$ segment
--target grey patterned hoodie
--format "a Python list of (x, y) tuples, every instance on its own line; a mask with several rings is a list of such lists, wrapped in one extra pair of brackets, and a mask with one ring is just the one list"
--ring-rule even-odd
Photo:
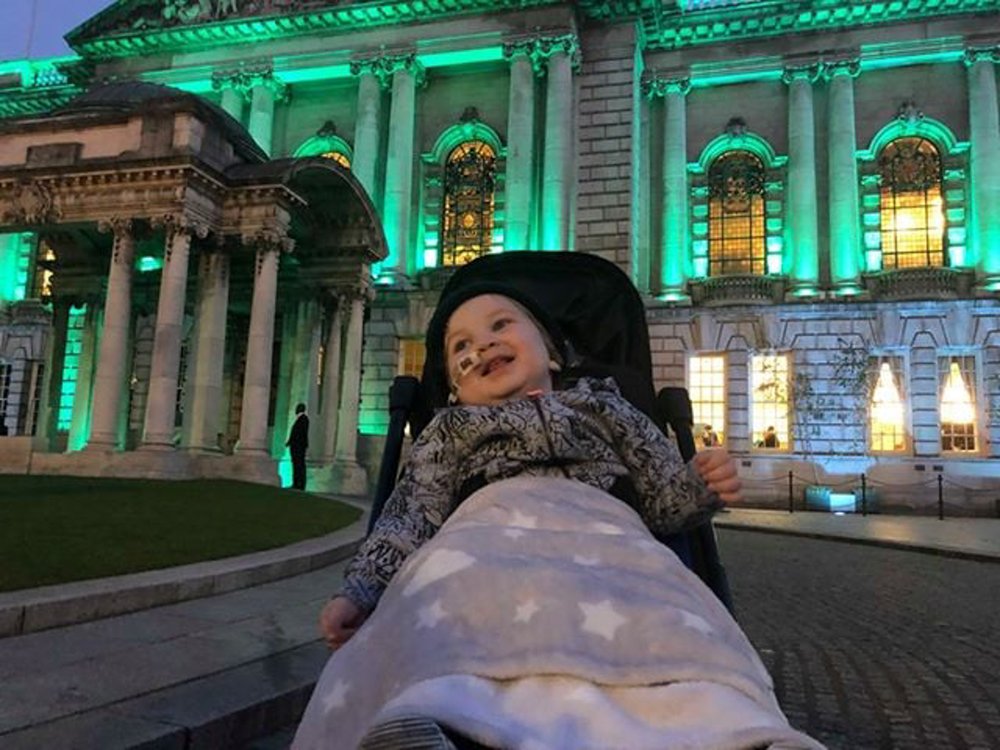
[(710, 492), (692, 466), (684, 464), (674, 443), (645, 415), (623, 398), (613, 380), (582, 379), (573, 387), (491, 406), (460, 406), (439, 411), (416, 440), (401, 477), (374, 528), (346, 570), (343, 594), (364, 611), (373, 611), (383, 591), (408, 556), (433, 536), (464, 498), (486, 484), (516, 476), (568, 477), (627, 498), (655, 535), (671, 534), (698, 524), (723, 505), (716, 494)]

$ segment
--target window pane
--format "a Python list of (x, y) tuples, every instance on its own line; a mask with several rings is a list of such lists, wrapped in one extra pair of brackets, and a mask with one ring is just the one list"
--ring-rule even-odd
[(975, 380), (975, 359), (971, 356), (953, 356), (939, 358), (941, 444), (943, 452), (962, 452), (971, 453), (977, 451), (977, 432)]
[(751, 367), (752, 429), (752, 444), (758, 448), (789, 448), (789, 356), (784, 354), (778, 355), (756, 355), (752, 357)]
[(480, 141), (469, 141), (458, 146), (448, 155), (444, 172), (444, 204), (441, 224), (442, 232), (442, 247), (441, 266), (462, 265), (489, 252), (492, 244), (494, 217), (495, 155), (490, 145)]
[(423, 339), (400, 339), (400, 351), (399, 374), (417, 377), (421, 377), (423, 369), (426, 353), (425, 343)]
[(346, 154), (338, 151), (329, 151), (321, 154), (321, 156), (332, 160), (348, 169), (351, 167), (350, 161)]
[(877, 371), (876, 381), (872, 396), (869, 419), (871, 450), (877, 452), (899, 452), (906, 450), (905, 411), (905, 401), (901, 386), (903, 382), (902, 373), (902, 359), (898, 357), (883, 357), (876, 361)]
[(884, 269), (937, 266), (945, 266), (944, 247), (945, 227), (941, 181), (941, 166), (938, 151), (931, 142), (921, 138), (899, 138), (886, 146), (879, 159), (881, 182), (881, 225), (882, 263)]
[(694, 436), (701, 445), (725, 443), (726, 417), (725, 355), (692, 356), (688, 361), (688, 387), (693, 409), (694, 422), (699, 433)]
[(764, 196), (764, 166), (757, 157), (747, 151), (731, 151), (714, 160), (709, 172), (709, 276), (732, 274), (763, 274), (766, 270), (766, 250)]

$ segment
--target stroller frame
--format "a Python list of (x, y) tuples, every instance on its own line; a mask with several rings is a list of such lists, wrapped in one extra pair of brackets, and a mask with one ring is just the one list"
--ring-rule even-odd
[[(667, 387), (656, 393), (652, 379), (652, 365), (644, 303), (630, 280), (618, 266), (595, 255), (567, 252), (512, 252), (484, 256), (456, 270), (442, 290), (442, 297), (459, 288), (484, 281), (500, 281), (531, 296), (552, 316), (581, 360), (569, 369), (573, 376), (615, 377), (623, 396), (650, 417), (665, 434), (675, 436), (682, 459), (689, 461), (696, 452), (692, 431), (693, 411), (685, 388)], [(433, 402), (424, 384), (430, 382), (427, 364), (421, 380), (411, 376), (396, 376), (389, 390), (390, 421), (368, 527), (370, 533), (397, 481), (406, 426), (415, 440), (429, 420), (434, 409), (445, 405)], [(656, 538), (674, 551), (686, 566), (698, 575), (728, 609), (733, 610), (730, 590), (711, 520), (687, 532)]]

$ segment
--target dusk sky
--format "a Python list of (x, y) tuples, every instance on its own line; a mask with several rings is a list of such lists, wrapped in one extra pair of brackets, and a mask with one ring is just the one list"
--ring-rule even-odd
[(113, 4), (116, 0), (3, 0), (3, 20), (0, 26), (0, 61), (15, 59), (47, 57), (71, 53), (62, 38), (65, 34), (103, 9)]

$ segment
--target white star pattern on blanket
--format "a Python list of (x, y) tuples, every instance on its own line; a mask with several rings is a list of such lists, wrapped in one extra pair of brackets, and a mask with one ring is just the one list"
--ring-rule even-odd
[(606, 599), (598, 603), (579, 603), (579, 607), (583, 612), (585, 619), (580, 629), (586, 632), (601, 636), (610, 641), (614, 640), (617, 629), (627, 622), (627, 618), (620, 615), (614, 608), (610, 600)]
[(530, 599), (527, 602), (517, 605), (514, 621), (516, 623), (528, 623), (532, 618), (540, 609), (540, 608), (534, 599)]
[(692, 628), (706, 634), (711, 634), (713, 629), (706, 620), (685, 610), (681, 611), (683, 627)]
[(537, 524), (538, 520), (537, 516), (533, 516), (521, 513), (519, 510), (515, 510), (509, 522), (509, 525), (517, 527), (528, 528), (537, 528)]
[(592, 556), (574, 555), (573, 562), (579, 565), (591, 567), (592, 566), (597, 566), (601, 561), (598, 556)]
[(523, 530), (514, 528), (509, 528), (504, 530), (503, 534), (504, 536), (515, 540), (521, 538), (525, 533)]
[(411, 596), (430, 584), (471, 566), (475, 561), (474, 557), (462, 551), (443, 549), (437, 549), (427, 556), (417, 568), (416, 572), (402, 592), (403, 596)]
[(346, 704), (346, 696), (350, 689), (350, 684), (342, 680), (337, 680), (326, 695), (322, 698), (324, 707), (327, 711), (343, 708)]
[(436, 599), (431, 605), (421, 608), (418, 612), (418, 628), (434, 628), (443, 619), (449, 614), (444, 610), (440, 599)]
[(590, 525), (590, 529), (599, 534), (614, 535), (623, 535), (624, 531), (622, 528), (616, 525), (603, 522), (597, 522)]

